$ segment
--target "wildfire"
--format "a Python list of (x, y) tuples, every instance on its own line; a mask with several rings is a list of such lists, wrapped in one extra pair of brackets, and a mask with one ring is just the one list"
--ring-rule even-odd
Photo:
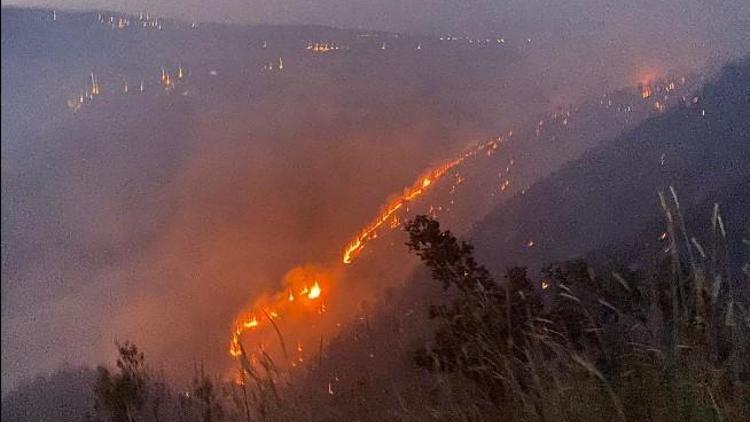
[[(288, 315), (303, 315), (306, 319), (313, 311), (322, 314), (326, 312), (326, 307), (323, 301), (324, 286), (330, 287), (330, 275), (315, 267), (311, 272), (309, 267), (300, 267), (289, 272), (285, 278), (285, 288), (271, 297), (263, 296), (252, 307), (252, 311), (243, 313), (247, 317), (237, 320), (230, 339), (229, 354), (233, 357), (239, 357), (244, 353), (240, 340), (243, 335), (252, 330), (260, 330), (271, 326), (278, 331), (274, 321)], [(503, 136), (489, 141), (478, 144), (464, 152), (457, 157), (425, 171), (411, 186), (404, 189), (401, 194), (384, 206), (381, 212), (346, 245), (343, 255), (343, 262), (348, 265), (355, 259), (369, 241), (377, 238), (377, 231), (383, 227), (391, 229), (398, 229), (400, 220), (397, 213), (437, 184), (442, 177), (468, 159), (477, 155), (495, 151), (503, 141)], [(291, 365), (296, 366), (297, 362), (292, 360)], [(302, 363), (302, 356), (297, 360)], [(299, 351), (302, 347), (299, 342)], [(317, 305), (310, 306), (313, 302)]]
[(648, 85), (642, 85), (641, 88), (641, 98), (644, 99), (650, 98), (652, 94), (651, 87)]
[(384, 226), (394, 228), (392, 224), (386, 224), (395, 218), (394, 214), (407, 204), (421, 196), (448, 172), (461, 164), (467, 159), (482, 151), (490, 152), (496, 150), (499, 141), (493, 140), (478, 145), (454, 159), (437, 166), (423, 173), (412, 186), (405, 189), (400, 195), (385, 206), (378, 216), (361, 230), (345, 247), (342, 260), (346, 264), (350, 264), (359, 254), (368, 242), (377, 237), (377, 230)]
[(100, 94), (100, 86), (98, 80), (96, 76), (92, 71), (90, 76), (91, 80), (91, 97), (96, 96)]
[(260, 324), (259, 323), (256, 317), (251, 317), (253, 318), (243, 323), (243, 326), (246, 328), (253, 328), (258, 326)]
[(272, 297), (262, 297), (253, 304), (249, 312), (243, 312), (235, 322), (230, 342), (229, 353), (232, 357), (238, 357), (243, 353), (240, 343), (242, 336), (251, 331), (262, 330), (275, 326), (275, 321), (291, 314), (307, 316), (314, 312), (321, 313), (326, 308), (322, 302), (323, 290), (322, 283), (331, 281), (329, 277), (315, 267), (311, 272), (310, 267), (302, 267), (289, 271), (284, 282), (288, 283), (288, 287)]
[(162, 67), (161, 70), (161, 82), (165, 89), (168, 90), (174, 87), (174, 82), (170, 74), (166, 71), (164, 67)]
[(307, 295), (308, 299), (316, 299), (320, 297), (321, 293), (321, 289), (318, 283), (316, 281), (310, 289)]

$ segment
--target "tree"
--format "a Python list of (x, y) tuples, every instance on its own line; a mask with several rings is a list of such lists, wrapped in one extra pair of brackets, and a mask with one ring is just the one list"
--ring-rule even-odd
[(131, 422), (135, 420), (138, 413), (143, 407), (145, 402), (148, 377), (144, 362), (144, 356), (133, 343), (127, 341), (122, 344), (116, 343), (119, 355), (116, 364), (119, 371), (112, 373), (108, 368), (101, 366), (97, 367), (98, 376), (94, 387), (95, 401), (95, 409), (98, 413), (103, 413), (105, 417), (113, 422)]
[(410, 238), (407, 245), (411, 251), (416, 253), (431, 270), (433, 279), (440, 282), (451, 300), (447, 303), (430, 306), (429, 317), (441, 321), (430, 347), (417, 350), (416, 363), (431, 370), (459, 372), (487, 388), (488, 395), (495, 400), (502, 396), (510, 365), (508, 361), (523, 362), (526, 358), (528, 329), (534, 318), (542, 309), (542, 303), (527, 277), (525, 268), (512, 268), (508, 270), (504, 287), (494, 281), (487, 270), (473, 258), (473, 246), (454, 237), (450, 231), (441, 231), (439, 223), (428, 216), (419, 216), (405, 225)]

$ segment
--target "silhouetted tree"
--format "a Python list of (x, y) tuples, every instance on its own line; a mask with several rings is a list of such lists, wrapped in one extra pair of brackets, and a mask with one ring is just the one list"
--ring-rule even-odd
[(419, 349), (416, 358), (417, 364), (431, 370), (460, 372), (486, 387), (489, 396), (496, 400), (502, 395), (504, 379), (508, 370), (507, 359), (524, 360), (527, 343), (525, 334), (534, 317), (542, 310), (542, 302), (526, 276), (526, 270), (522, 268), (508, 269), (505, 286), (501, 286), (494, 281), (487, 270), (475, 261), (472, 246), (455, 238), (450, 231), (441, 231), (438, 221), (426, 216), (418, 216), (405, 226), (410, 238), (407, 245), (411, 251), (415, 252), (431, 270), (433, 278), (440, 282), (451, 300), (447, 303), (430, 306), (429, 315), (431, 319), (438, 319), (441, 323), (429, 348)]
[(131, 422), (137, 420), (138, 412), (143, 408), (146, 398), (147, 381), (148, 377), (144, 363), (144, 356), (134, 344), (127, 341), (122, 344), (117, 343), (118, 353), (117, 365), (118, 371), (114, 373), (102, 366), (97, 367), (98, 375), (94, 389), (97, 414), (103, 413), (105, 417), (113, 422)]

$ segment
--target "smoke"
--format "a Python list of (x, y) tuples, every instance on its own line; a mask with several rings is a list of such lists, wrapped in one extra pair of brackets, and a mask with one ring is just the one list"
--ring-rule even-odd
[[(3, 236), (3, 391), (19, 378), (51, 370), (64, 361), (93, 364), (111, 360), (114, 339), (131, 339), (144, 349), (151, 363), (182, 383), (191, 376), (194, 361), (203, 361), (214, 373), (226, 370), (228, 339), (238, 313), (270, 292), (283, 291), (313, 273), (325, 277), (324, 298), (330, 304), (326, 332), (335, 332), (336, 323), (350, 317), (362, 300), (400, 282), (412, 262), (398, 242), (380, 257), (346, 270), (339, 265), (343, 246), (375, 215), (388, 196), (407, 186), (430, 165), (453, 156), (474, 140), (529, 118), (529, 114), (603, 93), (612, 88), (635, 82), (643, 72), (694, 69), (736, 53), (747, 31), (737, 25), (748, 12), (743, 2), (642, 2), (625, 5), (580, 0), (560, 6), (555, 2), (512, 2), (501, 7), (489, 2), (422, 4), (379, 2), (360, 7), (344, 7), (338, 2), (326, 2), (311, 9), (307, 2), (257, 2), (250, 8), (230, 2), (209, 11), (188, 2), (191, 17), (214, 20), (257, 18), (273, 22), (300, 22), (423, 32), (458, 32), (508, 37), (508, 52), (487, 57), (477, 52), (456, 57), (436, 52), (428, 59), (415, 58), (412, 45), (386, 60), (368, 54), (324, 67), (309, 59), (288, 60), (286, 73), (275, 80), (226, 71), (237, 51), (221, 51), (226, 63), (202, 63), (208, 52), (198, 50), (179, 58), (194, 75), (207, 66), (219, 68), (220, 83), (196, 79), (195, 93), (185, 97), (152, 98), (138, 105), (114, 102), (73, 117), (50, 129), (3, 132), (2, 194)], [(29, 105), (7, 101), (21, 97), (33, 105), (45, 91), (16, 93), (3, 90), (3, 109)], [(315, 343), (315, 336), (295, 332), (280, 320), (285, 336)], [(175, 6), (163, 1), (158, 12), (176, 14)], [(127, 1), (117, 5), (130, 11), (143, 5)], [(15, 58), (3, 55), (3, 71)], [(14, 85), (3, 76), (3, 87)]]
[[(65, 360), (94, 364), (111, 360), (114, 340), (131, 339), (144, 348), (152, 363), (183, 383), (192, 373), (193, 362), (203, 359), (209, 369), (220, 373), (228, 361), (228, 336), (237, 313), (260, 295), (283, 287), (283, 276), (290, 268), (307, 262), (340, 263), (343, 245), (377, 210), (383, 198), (423, 170), (437, 156), (444, 155), (451, 148), (440, 143), (452, 138), (464, 139), (454, 128), (432, 120), (443, 113), (428, 106), (410, 106), (389, 88), (358, 109), (348, 110), (346, 89), (329, 80), (314, 79), (314, 87), (288, 88), (287, 93), (272, 93), (253, 102), (236, 101), (226, 92), (198, 108), (186, 100), (169, 98), (151, 103), (148, 110), (128, 111), (115, 104), (78, 116), (63, 130), (56, 129), (39, 137), (46, 147), (12, 144), (3, 167), (3, 315), (4, 376), (51, 370)], [(316, 97), (299, 101), (298, 95), (312, 90)], [(38, 178), (41, 189), (30, 188), (30, 178)], [(381, 109), (383, 101), (391, 111)]]

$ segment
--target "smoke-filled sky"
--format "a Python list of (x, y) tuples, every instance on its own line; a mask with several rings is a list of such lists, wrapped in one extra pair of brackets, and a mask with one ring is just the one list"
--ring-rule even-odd
[(700, 34), (729, 39), (740, 34), (740, 26), (747, 25), (750, 17), (750, 4), (742, 0), (636, 0), (627, 2), (611, 0), (518, 0), (496, 1), (480, 0), (446, 1), (415, 1), (385, 0), (365, 1), (331, 0), (314, 1), (302, 0), (216, 0), (209, 3), (199, 0), (5, 0), (2, 4), (88, 9), (104, 9), (136, 13), (146, 11), (189, 20), (246, 23), (319, 24), (348, 28), (376, 29), (403, 32), (462, 32), (473, 36), (501, 32), (527, 26), (539, 31), (548, 31), (564, 38), (581, 26), (613, 25), (612, 30), (625, 37), (638, 37), (642, 31), (655, 35), (669, 36), (674, 35), (690, 38), (690, 34)]
[[(243, 23), (314, 24), (416, 33), (460, 33), (483, 36), (504, 35), (533, 38), (539, 49), (500, 60), (495, 75), (481, 73), (480, 63), (464, 64), (471, 74), (455, 75), (455, 85), (439, 84), (426, 73), (456, 68), (439, 62), (416, 71), (390, 63), (386, 75), (406, 75), (382, 89), (362, 77), (342, 80), (324, 72), (277, 86), (274, 91), (239, 97), (239, 87), (216, 87), (216, 91), (238, 95), (228, 104), (212, 98), (210, 107), (190, 96), (187, 104), (157, 103), (151, 109), (80, 118), (84, 128), (70, 126), (38, 140), (3, 131), (3, 392), (20, 378), (51, 370), (63, 362), (95, 364), (106, 358), (114, 337), (143, 338), (147, 352), (180, 368), (190, 361), (225, 349), (226, 329), (234, 313), (265, 285), (275, 285), (289, 268), (308, 262), (325, 263), (338, 260), (341, 247), (358, 226), (371, 218), (384, 197), (410, 183), (424, 167), (455, 152), (494, 115), (504, 124), (523, 119), (524, 114), (579, 90), (589, 97), (636, 80), (639, 68), (699, 70), (704, 64), (746, 51), (750, 41), (750, 3), (743, 0), (531, 1), (471, 1), (231, 0), (93, 1), (13, 0), (2, 4), (144, 12), (189, 20)], [(16, 87), (3, 91), (3, 117), (35, 115), (36, 97)], [(55, 68), (55, 54), (39, 59), (37, 71)], [(6, 65), (17, 58), (3, 55), (3, 84), (5, 89)], [(318, 85), (320, 93), (310, 97), (304, 84)], [(464, 77), (471, 84), (485, 84), (493, 89), (460, 86)], [(366, 74), (354, 64), (343, 76)], [(45, 115), (24, 123), (46, 125)], [(91, 68), (81, 69), (84, 84)], [(171, 134), (173, 139), (160, 139), (159, 133)], [(8, 98), (23, 98), (22, 107)], [(489, 102), (480, 95), (498, 96)], [(174, 107), (164, 113), (157, 106)], [(366, 105), (357, 95), (369, 96)]]

